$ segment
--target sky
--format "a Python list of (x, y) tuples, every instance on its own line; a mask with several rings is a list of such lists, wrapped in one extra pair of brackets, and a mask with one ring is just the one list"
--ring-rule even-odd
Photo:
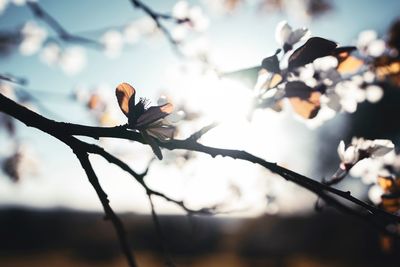
[[(135, 86), (140, 96), (145, 96), (155, 102), (161, 92), (175, 90), (176, 95), (190, 93), (192, 102), (198, 109), (208, 109), (215, 116), (228, 100), (231, 105), (242, 106), (242, 88), (231, 94), (224, 91), (215, 94), (196, 93), (206, 86), (210, 91), (212, 80), (198, 80), (198, 76), (178, 77), (176, 73), (185, 61), (174, 52), (171, 46), (161, 34), (140, 40), (135, 44), (125, 48), (118, 58), (109, 58), (101, 51), (86, 48), (87, 66), (77, 75), (67, 75), (58, 67), (52, 67), (41, 62), (39, 54), (24, 56), (17, 51), (0, 59), (0, 73), (9, 73), (28, 79), (27, 87), (47, 109), (38, 111), (53, 119), (91, 125), (97, 124), (82, 105), (70, 100), (68, 96), (77, 88), (94, 88), (101, 85), (109, 91), (112, 100), (115, 86), (122, 82), (128, 82)], [(359, 31), (372, 28), (382, 35), (400, 12), (400, 3), (396, 1), (356, 1), (334, 0), (332, 11), (313, 20), (304, 21), (293, 15), (295, 11), (280, 13), (258, 12), (254, 0), (250, 0), (247, 5), (228, 15), (218, 14), (208, 9), (204, 1), (189, 1), (193, 5), (200, 5), (209, 17), (210, 25), (202, 37), (207, 39), (211, 62), (222, 71), (230, 71), (258, 65), (264, 57), (273, 53), (277, 47), (274, 37), (275, 27), (281, 20), (286, 20), (295, 28), (307, 26), (314, 35), (333, 40), (343, 45), (354, 45)], [(89, 210), (102, 208), (71, 150), (52, 138), (34, 129), (27, 129), (21, 123), (18, 127), (19, 140), (31, 146), (40, 164), (37, 175), (29, 175), (16, 185), (4, 176), (0, 176), (0, 205), (19, 205), (35, 207), (64, 207)], [(265, 191), (256, 191), (261, 187), (290, 192), (298, 188), (284, 183), (270, 184), (278, 178), (264, 179), (268, 174), (253, 166), (222, 159), (213, 160), (201, 155), (199, 160), (203, 163), (190, 163), (180, 169), (172, 164), (155, 163), (150, 172), (148, 179), (151, 186), (179, 199), (183, 199), (196, 208), (237, 197), (232, 194), (231, 187), (240, 187), (243, 193), (239, 208), (254, 206), (249, 214), (260, 214), (267, 208), (261, 200), (265, 197)], [(255, 126), (251, 126), (238, 119), (219, 129), (203, 141), (217, 146), (242, 147), (269, 160), (288, 164), (296, 170), (306, 174), (312, 174), (315, 148), (311, 148), (317, 134), (284, 114), (278, 118), (271, 116), (268, 126), (257, 120), (256, 113)], [(101, 38), (97, 30), (113, 28), (121, 29), (121, 25), (144, 18), (143, 11), (133, 9), (128, 0), (110, 1), (103, 0), (95, 1), (40, 1), (41, 6), (53, 16), (69, 31), (96, 39)], [(122, 211), (149, 212), (149, 207), (143, 189), (128, 176), (121, 171), (98, 158), (91, 157), (102, 184), (116, 209)], [(0, 31), (14, 30), (29, 20), (35, 20), (27, 7), (10, 4), (0, 17)], [(134, 151), (127, 159), (134, 169), (142, 170), (151, 156), (150, 148), (120, 141), (118, 145)], [(173, 0), (161, 1), (144, 1), (155, 10), (168, 13), (175, 4)], [(7, 155), (13, 147), (6, 134), (0, 134), (1, 155)], [(296, 199), (290, 194), (286, 194), (281, 203), (292, 203), (282, 210), (301, 210), (301, 201), (296, 207)], [(158, 206), (161, 212), (179, 212), (173, 205), (158, 200)], [(259, 143), (240, 144), (236, 141), (241, 139), (248, 140), (265, 139), (265, 149), (260, 149)], [(335, 119), (329, 127), (343, 127), (341, 119)], [(312, 197), (300, 190), (300, 194), (309, 203)], [(306, 151), (307, 156), (301, 157), (293, 151)], [(241, 168), (229, 170), (232, 164)], [(115, 142), (106, 145), (116, 146)], [(50, 37), (55, 34), (49, 30)], [(228, 91), (231, 85), (227, 84)]]

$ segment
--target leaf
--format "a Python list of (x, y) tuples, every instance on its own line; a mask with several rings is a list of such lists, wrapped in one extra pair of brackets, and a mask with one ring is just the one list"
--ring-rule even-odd
[(301, 116), (307, 119), (313, 118), (317, 115), (320, 108), (320, 99), (321, 93), (312, 89), (302, 82), (296, 81), (292, 82), (288, 82), (285, 89), (285, 97), (289, 98), (289, 100), (295, 112)]
[(395, 58), (391, 58), (386, 56), (382, 56), (382, 57), (376, 59), (374, 63), (375, 72), (377, 76), (378, 79), (383, 81), (387, 81), (395, 85), (396, 86), (400, 86), (400, 60)]
[(316, 59), (322, 57), (330, 55), (336, 47), (337, 45), (336, 43), (326, 39), (318, 37), (312, 37), (302, 46), (295, 50), (289, 58), (288, 70), (291, 70), (295, 68), (300, 67), (312, 62)]
[(309, 98), (310, 97), (313, 90), (312, 88), (308, 86), (304, 83), (299, 81), (292, 81), (294, 82), (289, 82), (286, 84), (285, 91), (285, 97), (289, 97), (287, 98), (294, 97), (298, 97), (305, 100)]
[(346, 46), (344, 47), (339, 47), (335, 49), (332, 53), (333, 56), (337, 58), (338, 62), (337, 71), (342, 74), (348, 74), (355, 73), (360, 70), (364, 63), (364, 61), (350, 54), (357, 49), (353, 46)]
[(261, 67), (269, 72), (275, 73), (278, 74), (281, 72), (277, 55), (280, 51), (279, 48), (276, 53), (274, 55), (263, 59), (262, 62)]
[(135, 90), (132, 86), (127, 83), (122, 83), (117, 86), (116, 91), (116, 96), (120, 107), (123, 113), (127, 116), (128, 116), (129, 111), (133, 108), (135, 100)]
[(157, 143), (156, 139), (147, 134), (147, 132), (145, 131), (140, 131), (144, 140), (149, 144), (152, 149), (154, 154), (156, 155), (159, 160), (162, 160), (163, 158), (163, 156), (160, 148)]
[(257, 82), (258, 74), (261, 69), (260, 65), (255, 67), (253, 67), (239, 70), (232, 72), (222, 73), (221, 77), (230, 79), (235, 80), (240, 82), (250, 89), (253, 89), (255, 85)]
[(169, 115), (173, 110), (173, 105), (169, 103), (159, 106), (153, 106), (148, 109), (140, 116), (138, 118), (135, 126), (138, 127), (142, 127), (150, 124)]

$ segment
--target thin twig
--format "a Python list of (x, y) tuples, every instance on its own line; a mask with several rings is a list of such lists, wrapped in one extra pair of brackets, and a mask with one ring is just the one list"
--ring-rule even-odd
[[(224, 149), (206, 146), (190, 139), (183, 140), (172, 140), (168, 142), (159, 142), (159, 146), (172, 150), (177, 149), (181, 149), (205, 153), (213, 157), (220, 156), (229, 157), (246, 161), (251, 163), (258, 164), (292, 182), (314, 193), (327, 203), (337, 208), (354, 216), (361, 217), (373, 225), (378, 226), (380, 230), (387, 231), (385, 227), (387, 224), (400, 222), (400, 217), (386, 212), (378, 208), (360, 200), (352, 196), (350, 192), (341, 191), (280, 166), (275, 163), (268, 162), (245, 151), (230, 149)], [(46, 118), (17, 104), (13, 101), (0, 94), (0, 111), (4, 112), (23, 122), (28, 126), (34, 127), (39, 129), (54, 136), (58, 134), (74, 136), (72, 135), (78, 135), (92, 137), (97, 139), (103, 137), (109, 137), (132, 140), (143, 143), (145, 142), (139, 133), (127, 129), (126, 125), (114, 127), (94, 127), (74, 124), (60, 123)], [(352, 208), (344, 204), (339, 200), (346, 200), (359, 208)], [(396, 232), (392, 234), (397, 236)]]
[(35, 17), (36, 17), (44, 22), (57, 33), (58, 37), (62, 40), (68, 42), (84, 44), (90, 45), (95, 48), (99, 49), (103, 48), (103, 45), (97, 41), (84, 37), (72, 34), (68, 31), (52, 16), (46, 11), (36, 2), (28, 1), (27, 4), (28, 7)]

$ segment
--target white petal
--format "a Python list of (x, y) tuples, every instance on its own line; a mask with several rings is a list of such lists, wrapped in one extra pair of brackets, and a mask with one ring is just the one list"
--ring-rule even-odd
[(332, 56), (327, 56), (325, 57), (319, 58), (315, 60), (314, 60), (313, 64), (315, 68), (316, 69), (322, 71), (327, 71), (334, 68), (338, 65), (338, 59)]
[(277, 26), (276, 28), (275, 35), (276, 40), (278, 44), (282, 45), (287, 42), (292, 32), (292, 28), (290, 26), (287, 22), (288, 21), (281, 21)]
[(187, 1), (182, 0), (177, 2), (176, 3), (172, 10), (172, 16), (179, 19), (184, 19), (188, 17), (189, 13), (189, 5)]
[(375, 103), (381, 100), (383, 96), (383, 89), (380, 87), (376, 85), (371, 85), (366, 88), (366, 97), (369, 102), (374, 103)]
[(383, 193), (383, 191), (381, 187), (377, 185), (374, 185), (369, 189), (368, 194), (369, 199), (376, 205), (379, 205), (377, 204), (381, 203), (381, 197)]
[(357, 42), (357, 47), (361, 49), (362, 49), (368, 46), (372, 41), (377, 39), (377, 34), (375, 31), (371, 30), (366, 30), (364, 31), (363, 31), (359, 34)]
[(291, 45), (293, 45), (297, 43), (301, 40), (305, 38), (305, 37), (309, 35), (309, 30), (305, 28), (300, 28), (302, 29), (297, 29), (291, 33), (286, 42), (287, 43)]
[(343, 140), (341, 140), (338, 146), (337, 151), (339, 156), (342, 162), (343, 161), (344, 161), (345, 145)]
[(370, 55), (374, 57), (378, 57), (382, 55), (384, 52), (386, 48), (386, 45), (384, 41), (380, 39), (379, 39), (371, 42), (368, 47), (367, 52)]

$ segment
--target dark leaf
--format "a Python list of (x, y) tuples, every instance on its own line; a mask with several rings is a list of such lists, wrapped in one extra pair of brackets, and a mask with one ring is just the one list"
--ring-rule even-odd
[(285, 91), (285, 97), (289, 97), (287, 98), (294, 97), (298, 97), (302, 99), (308, 99), (310, 96), (313, 90), (312, 88), (308, 86), (304, 83), (299, 81), (292, 81), (294, 82), (289, 82), (286, 84)]
[(156, 155), (159, 160), (162, 160), (163, 158), (163, 156), (160, 148), (157, 143), (156, 139), (148, 135), (145, 131), (141, 131), (142, 136), (145, 141), (149, 144), (152, 149), (154, 154)]
[(168, 115), (173, 111), (173, 105), (169, 103), (167, 103), (161, 106), (153, 106), (147, 109), (142, 115), (138, 117), (136, 124), (136, 127), (142, 127), (150, 124), (157, 121), (158, 120), (164, 118)]
[(274, 55), (263, 59), (262, 62), (261, 67), (269, 72), (275, 73), (279, 74), (281, 72), (277, 55), (280, 51), (281, 50), (277, 50), (277, 51)]
[(289, 62), (288, 69), (291, 70), (295, 68), (303, 66), (314, 61), (315, 59), (326, 56), (331, 55), (337, 45), (336, 43), (326, 39), (318, 37), (313, 37), (308, 40), (304, 45), (295, 50), (293, 54), (289, 58)]
[(302, 82), (296, 81), (287, 83), (285, 90), (285, 97), (289, 98), (289, 100), (295, 112), (301, 116), (308, 119), (314, 118), (317, 115), (320, 108), (320, 99), (321, 93), (312, 89)]

